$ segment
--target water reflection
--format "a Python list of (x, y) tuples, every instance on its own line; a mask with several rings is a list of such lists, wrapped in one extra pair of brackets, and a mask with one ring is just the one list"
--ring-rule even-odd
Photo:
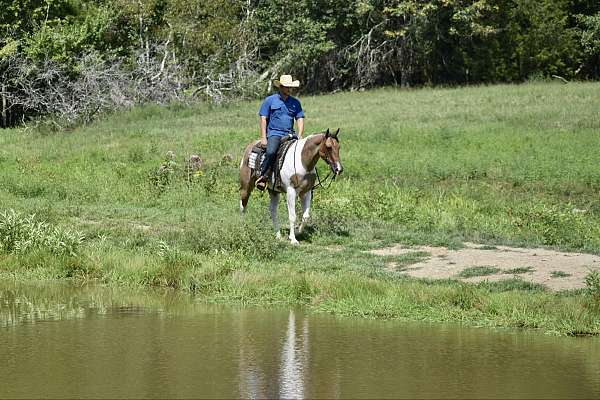
[(302, 329), (300, 335), (297, 335), (296, 328), (296, 317), (294, 311), (289, 311), (286, 339), (282, 349), (282, 359), (280, 375), (280, 386), (279, 397), (287, 399), (299, 399), (304, 398), (304, 386), (305, 382), (304, 375), (304, 369), (309, 365), (308, 358), (308, 347), (309, 343), (308, 320), (305, 316), (302, 320)]
[(23, 284), (4, 282), (0, 282), (0, 327), (6, 327), (24, 324), (33, 324), (41, 322), (80, 319), (85, 319), (95, 315), (156, 312), (160, 312), (174, 300), (178, 304), (181, 299), (176, 294), (167, 292), (146, 292), (131, 290), (123, 290), (100, 287), (76, 287), (65, 284)]
[(74, 288), (66, 286), (25, 286), (0, 284), (0, 397), (52, 397), (239, 398), (429, 398), (433, 397), (500, 398), (600, 398), (600, 340), (593, 338), (556, 338), (530, 333), (395, 322), (337, 318), (331, 316), (306, 314), (299, 310), (261, 310), (203, 305), (170, 292), (153, 293), (124, 291), (102, 288)]

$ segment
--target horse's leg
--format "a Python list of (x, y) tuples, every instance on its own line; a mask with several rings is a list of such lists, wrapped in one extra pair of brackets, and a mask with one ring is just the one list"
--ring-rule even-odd
[(296, 213), (295, 209), (296, 195), (296, 190), (292, 187), (287, 187), (287, 201), (289, 221), (290, 225), (290, 229), (289, 238), (292, 244), (299, 244), (295, 236), (295, 231)]
[(310, 208), (312, 197), (312, 191), (308, 191), (302, 198), (302, 205), (303, 211), (302, 220), (301, 224), (299, 228), (299, 234), (302, 233), (310, 216)]
[(281, 234), (279, 225), (278, 216), (279, 193), (274, 191), (269, 190), (270, 200), (270, 209), (272, 220), (276, 234), (276, 239), (281, 239)]
[(246, 165), (242, 162), (240, 166), (240, 213), (243, 217), (247, 208), (249, 198), (254, 187), (255, 180), (252, 174), (252, 170)]

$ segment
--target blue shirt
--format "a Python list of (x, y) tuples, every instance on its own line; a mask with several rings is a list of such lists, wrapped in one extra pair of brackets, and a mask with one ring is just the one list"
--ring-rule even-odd
[(294, 120), (297, 119), (304, 118), (304, 113), (302, 109), (300, 101), (294, 97), (290, 96), (284, 101), (282, 97), (279, 93), (275, 93), (274, 95), (268, 96), (262, 104), (259, 111), (259, 115), (267, 118), (267, 137), (274, 136), (284, 136), (293, 130)]

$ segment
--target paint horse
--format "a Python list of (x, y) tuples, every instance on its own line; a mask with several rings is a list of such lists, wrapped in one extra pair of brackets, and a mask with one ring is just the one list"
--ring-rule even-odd
[[(289, 238), (292, 244), (298, 244), (295, 234), (296, 211), (295, 206), (297, 197), (300, 197), (303, 211), (301, 224), (298, 233), (302, 232), (309, 218), (312, 193), (317, 176), (315, 167), (319, 159), (323, 159), (330, 167), (332, 172), (337, 176), (343, 171), (339, 153), (340, 148), (338, 139), (339, 129), (331, 135), (328, 128), (327, 132), (314, 134), (299, 140), (289, 146), (280, 171), (281, 180), (283, 191), (287, 197), (287, 204), (290, 229)], [(246, 147), (240, 166), (240, 211), (243, 216), (247, 207), (249, 198), (254, 187), (257, 178), (249, 166), (248, 160), (252, 149), (259, 141), (255, 141)], [(275, 191), (271, 182), (268, 187), (270, 198), (270, 211), (277, 238), (281, 238), (277, 212), (279, 202), (280, 192)]]

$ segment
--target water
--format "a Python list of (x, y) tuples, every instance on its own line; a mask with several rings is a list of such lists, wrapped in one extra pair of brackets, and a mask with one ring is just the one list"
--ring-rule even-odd
[(122, 292), (103, 288), (75, 288), (63, 286), (24, 286), (0, 284), (0, 397), (91, 398), (199, 398), (441, 398), (600, 398), (600, 340), (596, 338), (556, 338), (533, 332), (464, 328), (457, 326), (419, 324), (394, 321), (376, 321), (307, 314), (300, 310), (269, 310), (234, 307), (210, 306), (170, 294)]

